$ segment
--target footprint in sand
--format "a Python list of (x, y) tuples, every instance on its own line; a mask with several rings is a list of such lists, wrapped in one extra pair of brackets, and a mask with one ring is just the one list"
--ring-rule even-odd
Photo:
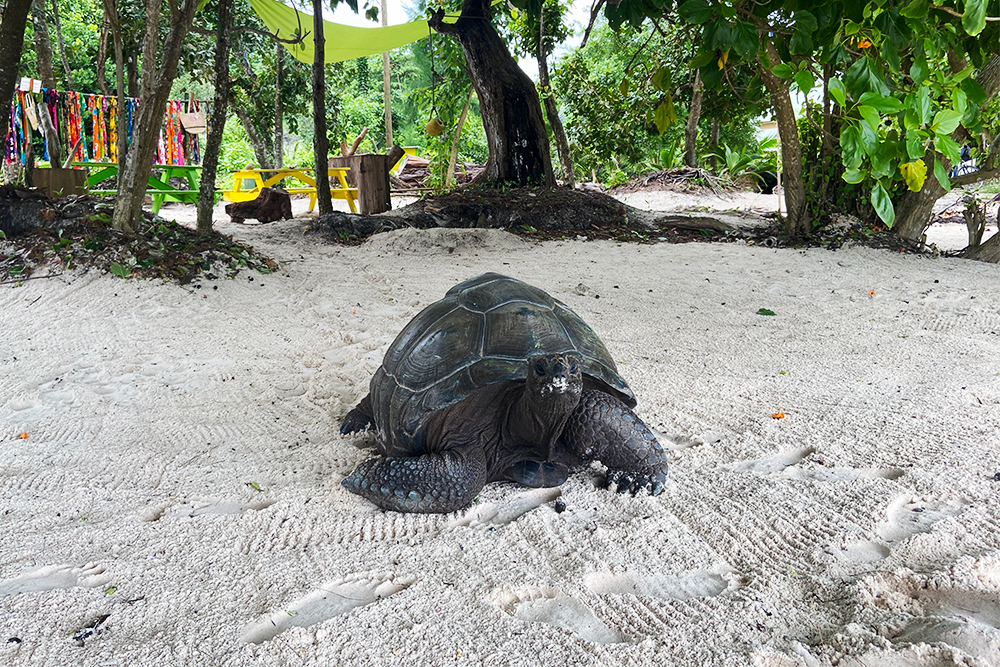
[(554, 500), (562, 494), (558, 488), (542, 488), (519, 493), (510, 498), (498, 503), (484, 503), (476, 506), (464, 514), (449, 521), (448, 526), (465, 526), (498, 525), (509, 524), (526, 513), (546, 503)]
[(213, 498), (197, 498), (177, 505), (161, 504), (144, 508), (137, 513), (141, 520), (150, 522), (159, 520), (165, 516), (172, 517), (193, 517), (207, 515), (228, 515), (241, 514), (248, 511), (261, 511), (273, 505), (278, 501), (268, 499), (246, 502), (234, 500)]
[(31, 593), (57, 589), (67, 589), (75, 587), (93, 588), (105, 585), (111, 582), (113, 577), (105, 573), (104, 567), (91, 563), (81, 567), (68, 564), (42, 567), (14, 578), (0, 581), (0, 598), (25, 593)]
[(246, 628), (240, 637), (245, 642), (258, 644), (268, 640), (292, 627), (308, 627), (386, 598), (405, 589), (414, 583), (416, 577), (391, 575), (373, 575), (355, 574), (347, 577), (327, 582), (314, 591), (294, 601), (286, 608), (273, 613), (263, 620)]
[(627, 641), (623, 636), (600, 621), (589, 607), (577, 599), (550, 588), (527, 587), (515, 590), (503, 590), (495, 592), (491, 599), (493, 603), (515, 618), (528, 622), (548, 624), (573, 633), (587, 641), (599, 644), (612, 644)]
[(695, 571), (672, 575), (639, 575), (631, 573), (615, 573), (607, 571), (589, 574), (584, 579), (585, 585), (593, 592), (602, 595), (631, 595), (652, 597), (667, 600), (682, 600), (713, 597), (729, 589), (730, 583), (724, 576), (706, 571)]
[(773, 456), (720, 466), (720, 470), (735, 472), (754, 472), (762, 474), (778, 474), (787, 468), (796, 464), (815, 452), (815, 448), (807, 447), (802, 449), (786, 450)]
[(754, 472), (766, 475), (782, 475), (793, 479), (826, 482), (852, 481), (861, 478), (894, 480), (904, 476), (904, 470), (896, 468), (874, 468), (828, 467), (804, 460), (816, 452), (815, 448), (807, 447), (802, 449), (787, 450), (772, 456), (721, 466), (721, 470), (736, 472)]
[(858, 584), (862, 597), (868, 604), (888, 612), (900, 614), (906, 622), (891, 640), (898, 644), (947, 644), (991, 665), (1000, 664), (1000, 587), (988, 574), (1000, 572), (1000, 563), (994, 556), (976, 560), (969, 559), (949, 572), (919, 574), (906, 569), (872, 575)]
[(886, 510), (886, 520), (879, 524), (876, 530), (879, 537), (890, 543), (902, 541), (920, 533), (929, 533), (936, 522), (960, 514), (971, 503), (956, 496), (944, 496), (936, 498), (919, 497), (908, 494), (902, 494), (891, 501)]

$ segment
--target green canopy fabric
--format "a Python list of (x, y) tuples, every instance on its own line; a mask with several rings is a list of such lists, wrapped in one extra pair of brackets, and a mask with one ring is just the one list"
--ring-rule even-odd
[[(426, 20), (391, 26), (370, 28), (348, 26), (324, 21), (325, 63), (335, 63), (388, 51), (429, 36), (429, 28)], [(310, 65), (314, 57), (314, 43), (311, 38), (312, 28), (312, 16), (274, 0), (250, 0), (251, 6), (271, 32), (283, 38), (290, 38), (301, 28), (302, 32), (311, 34), (300, 44), (285, 44), (293, 57)], [(448, 18), (452, 21), (457, 20), (457, 15)]]

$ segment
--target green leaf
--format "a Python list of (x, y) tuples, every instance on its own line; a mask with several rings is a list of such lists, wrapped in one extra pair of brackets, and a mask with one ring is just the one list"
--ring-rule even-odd
[(946, 192), (950, 192), (951, 188), (951, 183), (946, 170), (941, 160), (936, 158), (934, 161), (934, 174), (939, 183)]
[(923, 18), (929, 12), (929, 0), (913, 0), (910, 4), (901, 10), (900, 13), (903, 17), (918, 19)]
[(866, 92), (875, 92), (887, 97), (890, 91), (876, 70), (872, 68), (868, 58), (861, 58), (848, 69), (844, 76), (846, 87), (851, 96), (857, 99)]
[(846, 89), (841, 81), (836, 78), (831, 78), (829, 82), (829, 94), (837, 103), (842, 108), (846, 107)]
[(877, 132), (881, 124), (881, 117), (876, 109), (869, 105), (860, 104), (857, 108), (858, 112), (872, 130)]
[(928, 77), (930, 73), (928, 62), (923, 52), (921, 51), (914, 54), (913, 60), (909, 72), (911, 79), (918, 84), (922, 84)]
[[(669, 87), (670, 75), (669, 71), (665, 67), (661, 66), (654, 73), (651, 78), (651, 83), (656, 90), (661, 92), (665, 90)], [(666, 78), (667, 84), (664, 83), (664, 78)]]
[(876, 183), (871, 195), (871, 202), (876, 212), (882, 221), (890, 228), (893, 224), (895, 216), (893, 205), (891, 199), (881, 183)]
[(859, 24), (852, 21), (848, 21), (847, 25), (845, 26), (844, 31), (845, 35), (852, 36), (856, 34), (860, 31), (861, 27)]
[(795, 72), (795, 69), (793, 65), (789, 63), (780, 63), (771, 69), (772, 73), (782, 79), (788, 79), (792, 77)]
[(808, 95), (809, 91), (815, 86), (815, 79), (812, 73), (807, 70), (801, 70), (795, 73), (794, 78), (800, 92), (804, 95)]
[(673, 105), (672, 98), (668, 95), (664, 101), (657, 107), (654, 113), (654, 121), (657, 127), (659, 134), (662, 135), (669, 126), (677, 120)]
[(935, 149), (945, 155), (951, 163), (956, 164), (961, 161), (961, 148), (958, 143), (953, 140), (950, 136), (941, 134), (936, 134), (934, 140)]
[(880, 113), (896, 113), (902, 110), (904, 107), (902, 102), (894, 97), (890, 96), (884, 96), (877, 93), (868, 92), (860, 96), (859, 104), (872, 107)]
[(756, 314), (764, 316), (775, 316), (776, 314), (775, 312), (765, 308), (760, 308), (757, 312)]
[(706, 26), (703, 33), (704, 46), (709, 49), (716, 49), (724, 51), (729, 49), (733, 41), (733, 29), (730, 23), (724, 19), (719, 18)]
[(842, 179), (848, 183), (855, 184), (860, 183), (865, 178), (865, 174), (862, 170), (854, 169), (845, 169)]
[(877, 148), (871, 156), (872, 169), (870, 174), (877, 179), (882, 179), (890, 176), (894, 176), (894, 169), (896, 154), (894, 142), (882, 142)]
[(870, 155), (874, 154), (878, 144), (878, 137), (874, 130), (867, 122), (863, 122), (858, 124), (860, 144), (865, 154)]
[(906, 139), (906, 148), (907, 156), (911, 159), (915, 159), (920, 158), (924, 155), (925, 149), (924, 145), (920, 137), (915, 133), (908, 133)]
[(961, 117), (964, 117), (968, 108), (968, 96), (961, 88), (952, 89), (952, 101), (955, 111), (959, 113)]
[(963, 114), (951, 109), (945, 109), (938, 112), (935, 116), (931, 128), (935, 133), (940, 134), (949, 135), (957, 129)]
[(701, 69), (716, 59), (716, 55), (714, 51), (705, 50), (698, 53), (689, 63), (689, 67), (692, 69)]
[(631, 77), (627, 72), (619, 86), (619, 91), (621, 95), (627, 97), (629, 94), (631, 86)]
[(962, 24), (967, 33), (973, 36), (977, 35), (984, 29), (986, 22), (986, 18), (987, 0), (965, 0), (965, 10), (962, 17)]
[(864, 155), (861, 149), (859, 128), (852, 124), (842, 129), (840, 136), (840, 145), (842, 149), (843, 161), (845, 168), (852, 169), (856, 169), (861, 165)]
[(758, 51), (759, 47), (759, 35), (757, 29), (751, 24), (740, 20), (736, 20), (733, 32), (734, 39), (733, 48), (741, 58), (748, 59)]
[(960, 84), (961, 88), (966, 94), (971, 102), (977, 106), (981, 106), (987, 101), (987, 97), (985, 91), (980, 83), (973, 78), (966, 78)]
[(919, 115), (919, 119), (922, 125), (929, 125), (932, 119), (933, 109), (930, 94), (930, 90), (928, 86), (922, 86), (916, 93), (917, 110)]
[(687, 0), (678, 7), (678, 12), (681, 18), (687, 22), (698, 25), (705, 23), (712, 17), (714, 11), (712, 6), (703, 0)]
[(124, 278), (128, 278), (129, 272), (127, 268), (117, 263), (112, 263), (110, 266), (110, 271), (115, 275)]

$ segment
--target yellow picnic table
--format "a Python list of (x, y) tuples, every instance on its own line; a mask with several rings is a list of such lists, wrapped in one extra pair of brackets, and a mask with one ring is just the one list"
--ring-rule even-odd
[[(315, 179), (312, 175), (314, 168), (293, 168), (274, 169), (247, 168), (235, 172), (233, 189), (223, 191), (223, 199), (232, 202), (250, 201), (256, 199), (263, 188), (272, 187), (284, 179), (294, 177), (308, 186), (285, 188), (290, 194), (303, 193), (310, 194), (309, 212), (315, 208), (316, 198)], [(331, 196), (336, 199), (345, 199), (353, 213), (357, 213), (356, 203), (358, 194), (357, 188), (351, 188), (346, 179), (347, 168), (334, 167), (328, 169), (328, 177), (336, 176), (341, 188), (331, 187)]]

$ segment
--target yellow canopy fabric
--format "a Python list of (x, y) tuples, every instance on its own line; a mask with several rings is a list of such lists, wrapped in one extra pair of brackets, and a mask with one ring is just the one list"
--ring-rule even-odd
[[(429, 36), (428, 22), (424, 20), (392, 26), (369, 28), (341, 25), (324, 20), (325, 63), (340, 62), (391, 50)], [(299, 11), (298, 17), (295, 9), (275, 0), (249, 0), (252, 7), (270, 31), (286, 39), (290, 38), (299, 30), (300, 22), (302, 32), (310, 35), (300, 44), (284, 44), (295, 58), (310, 65), (314, 57), (314, 43), (312, 37), (312, 15)], [(449, 18), (453, 21), (457, 19), (457, 15)]]

